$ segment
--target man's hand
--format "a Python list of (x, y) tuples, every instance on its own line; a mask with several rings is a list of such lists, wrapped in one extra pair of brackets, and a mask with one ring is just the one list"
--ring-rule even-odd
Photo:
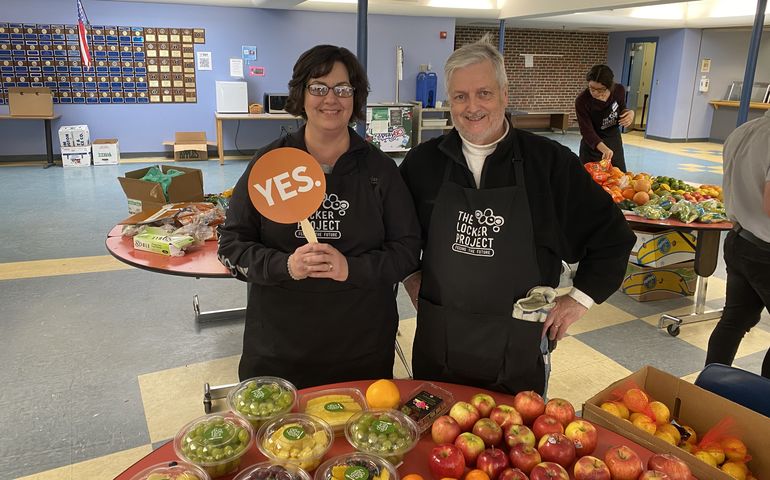
[(418, 297), (421, 284), (422, 275), (420, 271), (413, 274), (406, 279), (402, 282), (407, 293), (416, 311), (418, 307)]
[(629, 127), (633, 122), (635, 116), (635, 112), (633, 110), (627, 109), (620, 115), (618, 124), (623, 127)]
[(602, 142), (600, 142), (597, 146), (597, 150), (602, 153), (602, 160), (611, 160), (614, 154), (614, 152)]
[(548, 334), (550, 340), (561, 340), (566, 334), (569, 327), (583, 316), (588, 309), (568, 295), (564, 295), (556, 298), (556, 304), (549, 313), (544, 323), (541, 338)]

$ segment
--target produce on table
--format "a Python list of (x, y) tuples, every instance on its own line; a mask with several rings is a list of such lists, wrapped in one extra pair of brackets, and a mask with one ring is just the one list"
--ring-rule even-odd
[(341, 434), (347, 421), (351, 416), (367, 407), (366, 402), (360, 390), (353, 388), (342, 388), (338, 389), (325, 390), (302, 396), (300, 400), (300, 410), (305, 413), (319, 417), (326, 421), (332, 428), (336, 432)]
[(133, 476), (131, 480), (207, 480), (210, 478), (206, 472), (197, 466), (186, 462), (178, 461), (174, 461), (154, 465), (145, 469), (139, 473)]
[(381, 379), (372, 383), (366, 390), (366, 399), (367, 403), (370, 408), (398, 408), (401, 402), (400, 392), (397, 386), (393, 381), (386, 379)]
[(213, 478), (223, 476), (234, 472), (239, 468), (242, 456), (251, 445), (253, 440), (253, 430), (248, 421), (230, 412), (223, 414), (211, 414), (197, 419), (183, 427), (174, 439), (174, 452), (181, 458), (201, 467)]
[(268, 421), (260, 429), (258, 433), (258, 448), (266, 456), (276, 463), (296, 465), (307, 471), (311, 471), (317, 467), (330, 448), (334, 437), (333, 432), (329, 424), (319, 418), (305, 414), (287, 414)]
[(424, 382), (417, 387), (405, 397), (408, 399), (400, 406), (400, 411), (417, 422), (421, 434), (430, 429), (434, 420), (447, 413), (450, 407), (454, 402), (454, 396), (448, 391), (429, 382)]
[(418, 424), (398, 410), (376, 409), (359, 412), (349, 419), (346, 425), (345, 434), (348, 442), (358, 450), (367, 453), (379, 456), (394, 464), (400, 463), (404, 455), (415, 446), (419, 438)]
[(376, 456), (358, 452), (342, 455), (332, 458), (319, 467), (315, 474), (315, 480), (396, 480), (398, 476), (394, 466), (385, 460)]
[(228, 403), (231, 410), (235, 411), (249, 420), (254, 428), (258, 428), (267, 420), (288, 412), (293, 408), (296, 401), (297, 391), (293, 384), (281, 378), (264, 376), (248, 379), (240, 383), (228, 396)]
[(251, 466), (240, 472), (233, 480), (311, 480), (310, 476), (307, 472), (296, 466), (292, 465), (280, 465), (269, 462), (262, 462)]

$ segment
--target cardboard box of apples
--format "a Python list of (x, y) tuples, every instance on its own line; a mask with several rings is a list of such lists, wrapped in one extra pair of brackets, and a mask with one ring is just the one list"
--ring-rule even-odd
[[(728, 400), (655, 368), (648, 366), (609, 386), (584, 403), (582, 414), (584, 418), (626, 437), (652, 451), (670, 454), (683, 460), (698, 478), (712, 480), (746, 480), (770, 478), (770, 450), (767, 446), (767, 436), (770, 431), (770, 419)], [(719, 425), (726, 426), (718, 434)], [(627, 388), (632, 384), (639, 388)]]
[[(513, 397), (510, 405), (497, 404), (489, 394), (477, 393), (469, 399), (455, 402), (447, 414), (436, 419), (432, 425), (430, 434), (436, 445), (432, 450), (428, 460), (431, 473), (435, 480), (450, 479), (481, 480), (567, 480), (571, 478), (578, 480), (690, 480), (694, 479), (687, 464), (672, 455), (664, 454), (650, 457), (646, 466), (633, 448), (623, 445), (612, 445), (601, 452), (595, 451), (599, 442), (599, 431), (591, 422), (576, 417), (574, 407), (566, 400), (555, 398), (546, 402), (537, 392), (527, 391)], [(599, 453), (602, 458), (591, 454)]]

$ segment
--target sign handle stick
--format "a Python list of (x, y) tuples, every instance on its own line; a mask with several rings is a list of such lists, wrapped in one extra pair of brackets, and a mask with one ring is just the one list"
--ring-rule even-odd
[(318, 243), (315, 231), (314, 230), (308, 219), (303, 219), (300, 223), (303, 234), (309, 243)]

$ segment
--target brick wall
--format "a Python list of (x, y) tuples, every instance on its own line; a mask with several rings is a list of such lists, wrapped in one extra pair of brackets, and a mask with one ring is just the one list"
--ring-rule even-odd
[[(509, 81), (509, 106), (516, 109), (535, 111), (561, 111), (570, 112), (571, 125), (575, 126), (574, 101), (576, 97), (586, 86), (585, 75), (593, 65), (607, 62), (608, 34), (602, 33), (550, 30), (516, 29), (508, 28), (505, 33), (504, 55)], [(492, 33), (493, 44), (498, 45), (498, 28), (457, 26), (455, 33), (455, 49), (463, 45), (477, 41), (487, 32)], [(560, 54), (562, 57), (534, 57), (534, 67), (525, 69), (523, 53), (544, 54)], [(619, 78), (620, 72), (616, 72), (616, 82)]]

